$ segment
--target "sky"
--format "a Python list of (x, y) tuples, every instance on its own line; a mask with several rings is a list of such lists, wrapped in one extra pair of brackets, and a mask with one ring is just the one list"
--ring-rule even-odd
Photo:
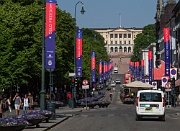
[[(147, 24), (152, 24), (156, 23), (154, 18), (156, 13), (157, 0), (82, 0), (80, 1), (84, 3), (84, 10), (86, 11), (83, 16), (80, 12), (82, 7), (81, 3), (77, 4), (76, 9), (76, 24), (81, 28), (116, 28), (122, 26), (120, 27), (129, 28), (133, 27), (140, 28), (144, 28), (142, 27), (149, 25)], [(75, 7), (76, 3), (80, 0), (57, 0), (58, 5), (60, 9), (67, 12), (68, 14), (69, 12), (74, 19), (75, 16)]]

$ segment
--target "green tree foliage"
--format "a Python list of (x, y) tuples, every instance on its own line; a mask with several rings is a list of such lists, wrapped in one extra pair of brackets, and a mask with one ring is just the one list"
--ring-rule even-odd
[(156, 40), (155, 33), (155, 26), (154, 24), (150, 24), (150, 25), (145, 26), (143, 29), (142, 33), (137, 35), (134, 41), (134, 45), (133, 54), (131, 58), (131, 61), (139, 61), (140, 59), (141, 50), (147, 48), (150, 44)]
[(37, 5), (33, 5), (33, 4), (26, 7), (22, 7), (19, 3), (15, 4), (8, 2), (7, 3), (0, 6), (1, 15), (0, 16), (0, 25), (1, 29), (0, 36), (0, 50), (1, 48), (0, 56), (1, 60), (0, 65), (1, 63), (2, 70), (0, 70), (0, 74), (1, 87), (6, 88), (10, 87), (16, 84), (21, 84), (19, 85), (27, 84), (29, 83), (31, 78), (34, 76), (39, 76), (39, 68), (40, 66), (38, 62), (40, 61), (39, 57), (38, 56), (40, 55), (39, 51), (41, 46), (39, 46), (40, 41), (39, 40), (40, 36), (39, 35), (41, 31), (38, 27), (41, 23), (40, 24), (41, 8)]

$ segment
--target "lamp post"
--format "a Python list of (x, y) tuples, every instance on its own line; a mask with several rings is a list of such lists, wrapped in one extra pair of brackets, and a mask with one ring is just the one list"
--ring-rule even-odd
[(44, 42), (45, 44), (44, 40), (45, 34), (44, 35), (45, 29), (44, 30), (45, 26), (45, 2), (46, 1), (42, 0), (42, 69), (41, 80), (41, 84), (40, 99), (40, 104), (41, 102), (40, 107), (43, 111), (45, 108), (45, 92), (44, 88), (45, 82), (44, 83), (45, 71), (45, 64), (44, 66), (45, 60), (44, 54), (45, 52), (45, 47)]
[[(80, 10), (81, 14), (84, 14), (85, 12), (84, 7), (84, 3), (80, 1), (76, 3), (75, 6), (75, 24), (74, 29), (75, 33), (74, 40), (74, 74), (75, 72), (76, 73), (76, 9), (78, 4), (81, 3), (82, 7), (81, 12)], [(74, 100), (76, 96), (76, 90), (75, 86), (73, 87), (72, 88), (72, 96), (73, 100), (72, 103), (73, 101), (72, 108), (74, 108)], [(76, 78), (76, 74), (75, 75), (75, 79)]]

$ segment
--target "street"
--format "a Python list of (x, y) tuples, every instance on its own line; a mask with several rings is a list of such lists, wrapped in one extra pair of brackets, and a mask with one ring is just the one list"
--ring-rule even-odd
[[(180, 112), (178, 109), (180, 109), (179, 107), (176, 108), (166, 109), (166, 121), (164, 122), (157, 120), (159, 119), (153, 118), (148, 118), (144, 119), (141, 121), (136, 121), (135, 118), (135, 105), (131, 104), (123, 104), (120, 100), (119, 95), (120, 85), (116, 85), (116, 90), (114, 94), (113, 95), (113, 99), (111, 104), (106, 108), (100, 108), (97, 106), (93, 109), (84, 110), (81, 112), (74, 114), (74, 116), (63, 122), (50, 130), (53, 131), (60, 131), (58, 130), (65, 131), (96, 131), (100, 130), (105, 131), (134, 131), (132, 130), (139, 131), (170, 131), (168, 130), (175, 131), (179, 131), (180, 127), (180, 115), (176, 114), (176, 113)], [(115, 75), (117, 76), (113, 76), (113, 78), (115, 78), (120, 75)], [(107, 95), (106, 99), (109, 99)], [(121, 75), (121, 79), (122, 81), (122, 77)]]

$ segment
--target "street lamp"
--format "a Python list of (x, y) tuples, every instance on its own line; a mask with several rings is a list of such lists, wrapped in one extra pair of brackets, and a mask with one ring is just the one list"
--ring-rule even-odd
[(45, 26), (45, 2), (46, 1), (42, 0), (42, 71), (41, 78), (42, 76), (41, 80), (41, 84), (40, 99), (40, 104), (41, 102), (40, 106), (41, 110), (44, 110), (45, 108), (45, 92), (44, 88), (45, 82), (44, 83), (45, 71), (45, 64), (44, 66), (45, 60), (45, 55), (44, 57), (45, 51), (45, 47), (44, 42), (45, 44), (44, 40), (45, 34), (44, 35), (45, 29), (44, 30)]
[[(76, 9), (78, 4), (81, 3), (82, 7), (81, 12), (80, 10), (81, 14), (84, 14), (85, 12), (84, 7), (84, 3), (80, 1), (76, 3), (75, 6), (75, 24), (74, 29), (75, 33), (74, 40), (74, 74), (75, 72), (76, 73)], [(75, 99), (76, 95), (76, 90), (75, 86), (73, 87), (72, 88), (72, 96), (73, 100)], [(72, 103), (72, 108), (74, 108), (74, 103), (73, 105)], [(75, 75), (75, 79), (76, 78), (76, 74)], [(75, 102), (74, 101), (72, 101), (73, 103)]]

